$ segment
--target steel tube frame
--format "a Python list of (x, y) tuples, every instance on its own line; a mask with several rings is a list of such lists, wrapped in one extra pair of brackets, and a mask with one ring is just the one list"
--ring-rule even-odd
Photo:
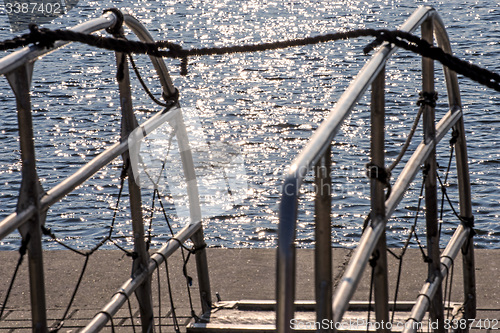
[[(108, 314), (113, 317), (135, 291), (154, 271), (180, 247), (179, 241), (170, 240), (155, 253), (151, 257), (148, 264), (147, 269), (141, 271), (126, 281), (112, 298), (93, 319), (81, 332), (82, 333), (98, 332), (100, 330), (106, 325), (109, 320)], [(197, 222), (186, 226), (177, 233), (174, 238), (179, 240), (180, 242), (184, 242), (201, 229), (201, 222)]]
[[(372, 84), (371, 97), (371, 168), (370, 173), (376, 172), (374, 176), (378, 176), (380, 172), (385, 172), (385, 66), (379, 73)], [(385, 232), (383, 232), (378, 241), (375, 249), (372, 255), (375, 261), (375, 265), (373, 269), (374, 292), (376, 321), (379, 323), (389, 323), (388, 294), (387, 246), (386, 241)], [(371, 216), (373, 220), (383, 224), (385, 229), (386, 220), (385, 215), (385, 185), (379, 180), (372, 177), (370, 181), (371, 199)], [(379, 332), (388, 332), (388, 328), (384, 326), (377, 330)]]
[[(133, 260), (132, 271), (132, 276), (144, 271), (147, 266), (149, 259), (148, 249), (145, 240), (145, 233), (143, 219), (142, 199), (140, 186), (136, 182), (133, 176), (133, 171), (128, 149), (122, 156), (128, 177), (129, 200), (133, 233), (134, 251), (138, 256)], [(122, 116), (121, 121), (121, 141), (128, 141), (129, 134), (139, 126), (133, 110), (132, 98), (127, 56), (125, 53), (115, 52), (117, 67), (122, 69), (122, 73), (117, 76)], [(142, 332), (146, 333), (154, 331), (154, 318), (152, 301), (151, 282), (151, 277), (148, 275), (138, 287), (135, 292), (139, 307), (141, 320)], [(123, 27), (121, 29), (123, 34)]]
[[(456, 156), (457, 174), (459, 193), (459, 207), (461, 216), (472, 221), (471, 225), (473, 226), (473, 221), (471, 189), (465, 131), (463, 118), (460, 118), (453, 128), (458, 135), (456, 145)], [(465, 306), (464, 315), (465, 319), (471, 319), (476, 317), (476, 309), (477, 305), (476, 294), (474, 249), (473, 242), (473, 235), (469, 234), (469, 241), (465, 243), (462, 249), (463, 272), (464, 292), (464, 302)], [(453, 91), (453, 94), (448, 94), (450, 105), (458, 105), (461, 109), (461, 100), (456, 73), (445, 68), (445, 74), (448, 91)], [(438, 42), (444, 50), (446, 52), (451, 54), (452, 52), (449, 40), (444, 25), (438, 15), (434, 20), (435, 22), (434, 29)]]
[(206, 251), (206, 244), (204, 240), (204, 236), (203, 229), (200, 222), (200, 227), (190, 238), (193, 243), (196, 250), (195, 255), (197, 271), (199, 292), (202, 310), (203, 313), (207, 313), (211, 311), (212, 307), (211, 293), (211, 289), (209, 275), (208, 263)]
[[(396, 48), (384, 45), (363, 68), (355, 79), (349, 86), (325, 121), (321, 124), (308, 143), (291, 165), (285, 177), (282, 190), (282, 198), (279, 210), (279, 226), (278, 239), (276, 296), (277, 304), (276, 325), (278, 332), (291, 332), (290, 322), (294, 314), (295, 284), (295, 238), (299, 189), (308, 171), (319, 160), (338, 131), (342, 123), (362, 95), (375, 78)], [(428, 157), (435, 146), (452, 126), (460, 126), (462, 114), (456, 73), (444, 67), (450, 110), (438, 124), (435, 138), (427, 143), (421, 143), (403, 170), (394, 187), (391, 196), (386, 202), (386, 218), (391, 216), (417, 172), (422, 162)], [(356, 249), (336, 292), (333, 302), (333, 313), (334, 321), (340, 321), (355, 290), (368, 259), (385, 228), (385, 221), (376, 218), (361, 237), (360, 245)], [(451, 47), (442, 21), (434, 9), (427, 7), (419, 7), (400, 29), (411, 32), (430, 18), (434, 19), (434, 31), (438, 45), (451, 54)], [(466, 259), (468, 263), (466, 288), (469, 288), (469, 297), (475, 297), (473, 278), (473, 258), (470, 254)], [(459, 173), (464, 173), (467, 165), (465, 145), (465, 137), (461, 137), (462, 141), (460, 162)], [(470, 207), (470, 188), (468, 198), (462, 199), (465, 215)], [(465, 197), (469, 186), (468, 178), (463, 183)]]
[[(465, 226), (469, 228), (473, 225), (472, 204), (470, 180), (465, 132), (463, 119), (461, 116), (452, 128), (458, 135), (456, 145), (456, 154), (457, 174), (459, 193), (459, 199), (460, 215), (466, 219), (471, 220), (471, 226)], [(473, 245), (472, 234), (469, 234), (470, 240), (464, 244), (462, 251), (464, 291), (464, 302), (465, 306), (464, 317), (469, 320), (476, 317), (476, 297), (474, 249)], [(448, 99), (451, 110), (455, 109), (461, 113), (462, 108), (461, 103), (460, 92), (456, 73), (444, 67), (445, 78), (448, 94)], [(438, 45), (446, 52), (452, 54), (451, 44), (443, 22), (437, 14), (432, 16), (434, 23), (434, 34)]]
[[(279, 224), (278, 239), (276, 296), (277, 306), (276, 327), (279, 332), (291, 332), (290, 323), (294, 313), (295, 285), (295, 235), (299, 190), (305, 176), (312, 166), (316, 164), (324, 153), (345, 120), (358, 101), (385, 65), (386, 61), (398, 48), (385, 44), (363, 68), (358, 75), (349, 86), (325, 121), (317, 129), (305, 147), (291, 165), (285, 177), (282, 189), (282, 196), (279, 211)], [(437, 15), (433, 8), (426, 7), (419, 7), (399, 29), (405, 31), (412, 32), (424, 22), (430, 16)], [(373, 249), (368, 246), (369, 251), (366, 255), (364, 250), (358, 252), (363, 254), (363, 261), (367, 260)], [(376, 240), (378, 240), (379, 230), (373, 235), (378, 235)], [(334, 299), (334, 318), (336, 317)]]
[(16, 97), (16, 102), (20, 143), (22, 170), (22, 181), (16, 211), (23, 211), (28, 204), (34, 206), (33, 215), (22, 225), (18, 228), (22, 236), (23, 242), (27, 249), (28, 256), (29, 282), (32, 318), (32, 332), (47, 332), (47, 325), (45, 291), (43, 257), (43, 253), (41, 241), (41, 227), (45, 221), (45, 216), (40, 208), (40, 196), (43, 191), (37, 173), (31, 108), (30, 89), (33, 68), (32, 64), (24, 64), (6, 75)]
[[(317, 323), (323, 320), (332, 320), (332, 260), (331, 237), (331, 147), (328, 147), (323, 157), (320, 159), (315, 168), (315, 256), (314, 256), (316, 312)], [(331, 330), (321, 327), (320, 332), (328, 332)]]
[(428, 157), (434, 147), (441, 141), (448, 131), (458, 123), (462, 117), (462, 111), (456, 108), (449, 111), (445, 114), (436, 127), (436, 137), (428, 143), (423, 142), (419, 144), (401, 172), (395, 183), (392, 187), (392, 191), (390, 196), (386, 202), (386, 208), (387, 216), (391, 216), (402, 199), (406, 191), (417, 174), (420, 169), (420, 167)]
[[(190, 223), (197, 223), (201, 221), (202, 217), (201, 208), (199, 200), (199, 193), (197, 183), (196, 175), (194, 167), (191, 148), (189, 144), (187, 129), (184, 125), (180, 126), (178, 124), (184, 124), (182, 113), (177, 113), (177, 135), (184, 174), (186, 182), (189, 202)], [(208, 268), (208, 262), (206, 252), (206, 245), (204, 239), (203, 230), (201, 227), (191, 238), (196, 250), (195, 254), (197, 267), (199, 292), (202, 310), (205, 313), (211, 310), (211, 292)]]
[[(470, 181), (464, 124), (463, 122), (460, 92), (456, 73), (444, 67), (445, 80), (448, 94), (448, 101), (451, 109), (445, 117), (453, 121), (449, 122), (457, 134), (456, 151), (457, 174), (459, 193), (460, 215), (465, 218), (473, 221), (471, 197)], [(463, 269), (464, 291), (464, 317), (467, 319), (475, 318), (476, 314), (475, 260), (474, 259), (474, 250), (470, 226), (461, 225), (457, 229), (467, 229), (469, 241), (464, 242), (462, 250)], [(451, 45), (443, 22), (437, 14), (432, 16), (434, 35), (439, 46), (447, 53), (452, 53)], [(439, 125), (445, 121), (444, 117), (438, 125), (436, 136), (439, 142), (448, 129), (446, 125), (442, 132)], [(394, 207), (400, 200), (400, 198), (392, 201)]]
[(420, 291), (417, 301), (411, 312), (410, 317), (405, 326), (404, 333), (410, 333), (417, 332), (418, 327), (430, 305), (429, 299), (434, 299), (435, 295), (441, 287), (443, 278), (447, 276), (448, 272), (453, 264), (453, 262), (469, 236), (470, 232), (469, 228), (459, 225), (453, 235), (452, 238), (443, 252), (439, 260), (440, 265), (439, 276), (432, 281), (427, 280)]
[[(465, 218), (471, 220), (471, 225), (469, 229), (473, 226), (472, 204), (470, 184), (470, 179), (467, 154), (465, 132), (463, 118), (460, 118), (454, 128), (458, 135), (456, 146), (456, 155), (457, 173), (459, 192), (459, 201), (460, 215)], [(476, 317), (477, 299), (476, 290), (474, 245), (473, 234), (471, 233), (467, 242), (463, 244), (462, 253), (463, 276), (464, 290), (464, 318), (468, 319), (472, 319)]]
[[(427, 174), (425, 178), (425, 204), (426, 232), (428, 256), (430, 260), (428, 264), (428, 280), (439, 279), (440, 261), (439, 234), (437, 196), (437, 173), (436, 150), (435, 145), (431, 148), (431, 152), (425, 162), (424, 172)], [(439, 285), (433, 297), (430, 312), (431, 320), (438, 323), (437, 332), (444, 333), (444, 310), (442, 298), (442, 289)], [(428, 143), (434, 139), (436, 134), (435, 125), (435, 110), (433, 106), (427, 104), (423, 106), (423, 122), (424, 142)], [(434, 61), (429, 58), (422, 57), (422, 91), (425, 93), (434, 93)], [(429, 17), (421, 26), (422, 38), (432, 45), (433, 43), (433, 18)]]
[[(36, 227), (31, 226), (30, 233), (33, 238), (28, 244), (30, 256), (37, 260), (30, 260), (30, 268), (37, 266), (37, 274), (29, 274), (38, 277), (32, 290), (33, 323), (33, 330), (40, 331), (47, 331), (44, 299), (43, 264), (41, 257), (41, 233), (40, 226), (43, 222), (45, 214), (49, 207), (60, 200), (69, 193), (88, 179), (99, 170), (121, 154), (127, 159), (128, 151), (128, 135), (137, 125), (132, 109), (130, 94), (130, 83), (128, 77), (128, 67), (124, 65), (125, 75), (125, 80), (119, 83), (122, 108), (123, 112), (122, 141), (113, 145), (88, 163), (74, 174), (53, 188), (40, 199), (36, 189), (30, 192), (37, 197), (35, 201), (25, 200), (18, 207), (17, 211), (0, 222), (0, 240), (18, 228), (25, 229), (29, 221), (36, 221)], [(29, 69), (21, 83), (27, 83), (27, 93), (23, 95), (23, 100), (29, 101), (29, 85), (34, 62), (39, 58), (71, 42), (57, 41), (53, 48), (47, 49), (35, 46), (25, 47), (5, 57), (0, 60), (0, 74), (5, 74), (11, 81), (16, 80), (16, 85), (21, 77), (16, 71)], [(142, 223), (142, 215), (140, 199), (140, 191), (134, 181), (133, 177), (129, 177), (129, 185), (136, 252), (140, 253), (142, 264), (134, 264), (134, 272), (142, 283), (148, 279), (144, 266), (148, 264), (149, 256), (144, 244), (144, 227)], [(205, 250), (201, 250), (196, 253), (197, 268), (199, 275), (200, 290), (203, 310), (207, 310), (211, 306), (207, 259)], [(107, 13), (101, 17), (78, 25), (69, 30), (85, 33), (91, 33), (114, 25), (117, 21), (115, 13)], [(176, 91), (171, 80), (164, 62), (161, 58), (150, 57), (154, 67), (158, 74), (163, 90), (163, 97), (168, 100)], [(204, 244), (201, 226), (201, 216), (199, 207), (190, 207), (191, 213), (191, 224), (186, 227), (189, 232), (188, 237), (193, 236), (193, 241), (197, 247), (202, 248)], [(132, 16), (124, 14), (124, 22), (143, 42), (154, 42), (148, 31)], [(143, 126), (153, 128), (157, 127), (166, 120), (170, 120), (170, 115), (164, 116), (168, 109), (148, 120)], [(190, 204), (194, 206), (199, 203), (196, 179), (188, 181)], [(191, 157), (191, 164), (183, 167), (191, 176), (194, 172)], [(148, 331), (153, 328), (152, 321), (142, 326), (144, 331)], [(142, 298), (151, 298), (151, 291), (144, 290)], [(152, 319), (152, 305), (144, 316)], [(117, 54), (118, 64), (127, 59)], [(40, 187), (35, 168), (35, 180), (36, 188)], [(23, 171), (23, 184), (28, 180)], [(22, 128), (27, 127), (25, 123), (20, 121)], [(190, 154), (184, 154), (183, 164), (185, 160)], [(151, 273), (151, 261), (148, 268)], [(21, 142), (28, 142), (21, 137)], [(14, 93), (18, 90), (13, 86)], [(33, 140), (32, 134), (28, 141)], [(180, 140), (181, 145), (186, 143)], [(27, 100), (24, 95), (28, 96)], [(35, 265), (31, 264), (36, 261)]]
[(353, 295), (365, 269), (370, 256), (373, 252), (381, 235), (385, 232), (385, 221), (375, 216), (375, 220), (367, 227), (362, 235), (359, 246), (355, 250), (343, 276), (335, 292), (333, 302), (333, 318), (334, 322), (340, 322), (349, 305), (349, 302)]
[[(375, 248), (375, 244), (385, 229), (385, 224), (379, 221), (375, 221), (366, 229), (361, 238), (360, 244), (356, 249), (351, 260), (339, 285), (333, 301), (334, 321), (336, 322), (340, 321), (348, 306), (348, 302), (353, 296), (358, 283), (365, 268), (368, 259)], [(419, 145), (405, 166), (393, 187), (390, 197), (385, 201), (386, 209), (386, 217), (390, 217), (403, 197), (405, 192), (408, 188), (431, 150), (458, 121), (461, 117), (462, 113), (455, 110), (450, 110), (437, 125), (435, 138), (426, 145), (424, 141)]]

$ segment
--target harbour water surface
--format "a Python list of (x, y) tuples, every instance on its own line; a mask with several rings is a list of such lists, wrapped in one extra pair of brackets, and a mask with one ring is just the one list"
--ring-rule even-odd
[[(191, 59), (187, 77), (179, 76), (178, 61), (166, 60), (175, 84), (180, 89), (180, 105), (195, 108), (209, 142), (222, 142), (236, 147), (244, 160), (249, 188), (247, 197), (233, 209), (206, 220), (205, 231), (210, 247), (275, 247), (277, 234), (277, 211), (283, 174), (295, 155), (332, 108), (349, 83), (369, 58), (361, 52), (370, 39), (360, 39), (258, 53), (207, 57)], [(446, 25), (455, 54), (461, 58), (500, 73), (500, 3), (493, 1), (348, 1), (274, 1), (268, 0), (238, 1), (222, 0), (204, 1), (142, 0), (105, 1), (82, 1), (66, 15), (44, 26), (51, 28), (71, 26), (100, 15), (105, 8), (114, 7), (130, 10), (150, 31), (156, 40), (169, 40), (182, 44), (185, 48), (262, 42), (310, 36), (357, 28), (397, 28), (420, 5), (435, 6)], [(32, 86), (33, 117), (39, 172), (45, 190), (55, 185), (119, 139), (120, 125), (120, 109), (115, 79), (116, 67), (113, 53), (75, 44), (44, 57), (36, 63)], [(481, 248), (500, 248), (500, 94), (465, 78), (459, 77), (468, 143), (476, 232), (475, 244)], [(362, 99), (333, 143), (333, 246), (353, 247), (359, 239), (363, 222), (369, 208), (369, 187), (364, 170), (369, 150), (369, 97)], [(117, 199), (121, 163), (118, 159), (49, 211), (46, 223), (59, 237), (80, 248), (89, 248), (107, 233)], [(386, 130), (388, 164), (395, 158), (404, 141), (418, 109), (416, 103), (420, 86), (420, 57), (400, 50), (387, 66), (387, 117)], [(5, 217), (15, 209), (20, 180), (19, 146), (14, 96), (5, 78), (0, 78), (0, 218)], [(389, 246), (400, 246), (414, 220), (421, 180), (419, 175), (388, 226)], [(310, 176), (302, 195), (297, 233), (298, 247), (311, 247), (314, 241), (313, 214), (313, 194)], [(149, 100), (133, 76), (134, 102), (138, 117), (142, 121), (161, 109)], [(116, 232), (124, 246), (128, 246), (131, 230), (126, 198), (123, 198), (117, 218)], [(146, 57), (136, 56), (142, 73), (155, 95), (159, 96), (161, 91)], [(167, 239), (169, 230), (158, 211), (152, 225), (154, 247)], [(445, 202), (442, 217), (443, 246), (458, 223)], [(448, 109), (442, 72), (438, 72), (436, 89), (440, 95), (436, 114), (441, 117)], [(440, 174), (444, 175), (450, 150), (447, 135), (439, 149)], [(0, 7), (0, 40), (14, 37), (4, 11)], [(454, 204), (458, 208), (456, 172), (452, 163), (448, 192)], [(20, 235), (14, 234), (0, 242), (0, 250), (18, 249)], [(173, 209), (168, 213), (176, 229), (181, 225)], [(151, 194), (145, 189), (144, 205), (151, 208)], [(44, 242), (47, 249), (60, 248), (47, 238)], [(417, 232), (424, 235), (424, 220), (420, 217)], [(410, 146), (410, 152), (420, 141), (420, 130)]]

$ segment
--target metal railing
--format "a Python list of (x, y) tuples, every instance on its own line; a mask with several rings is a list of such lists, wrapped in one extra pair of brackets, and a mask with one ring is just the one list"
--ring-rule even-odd
[[(16, 211), (0, 222), (0, 240), (19, 228), (24, 240), (28, 239), (28, 252), (30, 291), (32, 315), (32, 328), (34, 332), (47, 332), (47, 324), (43, 256), (41, 236), (47, 210), (113, 160), (121, 155), (125, 161), (129, 158), (127, 137), (138, 125), (133, 110), (127, 58), (116, 52), (117, 68), (124, 68), (123, 77), (118, 81), (122, 114), (121, 140), (104, 151), (72, 175), (45, 193), (37, 175), (30, 96), (30, 85), (35, 61), (42, 56), (54, 51), (68, 43), (59, 41), (50, 49), (34, 46), (24, 48), (0, 59), (0, 74), (5, 75), (16, 96), (22, 168), (22, 182)], [(151, 273), (189, 238), (197, 249), (196, 259), (202, 311), (207, 312), (211, 306), (209, 277), (196, 180), (187, 181), (191, 222), (175, 235), (175, 239), (166, 243), (154, 254), (150, 256), (146, 247), (142, 214), (141, 191), (133, 176), (128, 178), (128, 183), (134, 243), (134, 251), (138, 257), (134, 259), (132, 277), (124, 283), (120, 290), (83, 331), (94, 332), (100, 330), (117, 311), (134, 292), (137, 296), (141, 314), (142, 330), (149, 333), (154, 325), (151, 295)], [(75, 26), (71, 30), (84, 33), (91, 33), (114, 26), (119, 20), (114, 13), (109, 12), (101, 17)], [(161, 58), (149, 57), (159, 77), (164, 96), (175, 96), (175, 90), (164, 62)], [(194, 168), (186, 131), (180, 125), (177, 134), (179, 145), (183, 152), (182, 161), (185, 175), (194, 174)], [(153, 42), (151, 35), (134, 17), (124, 14), (124, 22), (142, 42)], [(178, 107), (170, 110), (166, 109), (145, 122), (141, 127), (150, 129), (173, 117), (181, 117)], [(130, 176), (132, 170), (129, 162), (127, 171)]]
[[(444, 72), (448, 96), (449, 110), (435, 126), (433, 105), (425, 105), (423, 112), (424, 140), (416, 149), (392, 187), (391, 195), (385, 200), (384, 185), (377, 179), (371, 179), (371, 223), (367, 226), (336, 290), (332, 292), (331, 246), (331, 143), (346, 118), (371, 84), (371, 126), (372, 130), (371, 147), (371, 164), (384, 171), (384, 95), (386, 62), (398, 47), (385, 43), (353, 80), (325, 121), (320, 125), (306, 146), (292, 163), (284, 179), (279, 214), (276, 293), (277, 303), (276, 325), (278, 332), (291, 332), (290, 322), (294, 317), (296, 263), (295, 240), (300, 188), (308, 172), (314, 168), (317, 188), (322, 189), (316, 193), (315, 210), (316, 245), (315, 250), (315, 279), (316, 307), (318, 322), (325, 319), (339, 323), (347, 309), (371, 255), (376, 251), (379, 255), (378, 264), (374, 272), (376, 322), (389, 321), (388, 288), (385, 230), (387, 219), (392, 215), (422, 164), (426, 164), (427, 174), (425, 183), (426, 199), (427, 246), (431, 260), (428, 269), (428, 279), (423, 287), (412, 312), (410, 321), (421, 321), (432, 300), (430, 318), (444, 323), (441, 283), (459, 250), (463, 248), (464, 304), (466, 318), (475, 318), (476, 303), (473, 242), (465, 242), (471, 235), (471, 225), (463, 223), (459, 225), (447, 247), (440, 253), (438, 236), (436, 170), (435, 147), (451, 128), (458, 134), (456, 158), (460, 203), (460, 215), (463, 220), (472, 220), (471, 196), (465, 136), (460, 95), (456, 73), (445, 67)], [(441, 18), (432, 7), (419, 7), (399, 29), (410, 33), (421, 27), (422, 38), (432, 43), (434, 35), (438, 46), (451, 55), (451, 46)], [(432, 59), (422, 58), (422, 91), (434, 92), (434, 65)], [(416, 331), (409, 324), (405, 332)], [(442, 323), (438, 331), (443, 332)]]

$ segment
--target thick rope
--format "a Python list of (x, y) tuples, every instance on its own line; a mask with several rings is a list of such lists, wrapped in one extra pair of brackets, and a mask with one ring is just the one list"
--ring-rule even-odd
[(398, 30), (370, 29), (361, 29), (283, 41), (222, 47), (195, 48), (187, 50), (178, 44), (167, 41), (160, 41), (153, 43), (147, 43), (99, 36), (62, 29), (52, 30), (44, 28), (40, 29), (35, 25), (30, 25), (30, 33), (0, 43), (0, 50), (14, 49), (32, 44), (42, 47), (52, 48), (56, 41), (78, 42), (104, 49), (112, 50), (117, 52), (145, 54), (152, 56), (174, 58), (181, 59), (181, 75), (187, 75), (188, 58), (194, 56), (217, 55), (263, 51), (281, 49), (292, 47), (310, 45), (344, 39), (363, 37), (376, 37), (376, 41), (364, 48), (364, 52), (368, 53), (383, 42), (389, 42), (399, 47), (440, 62), (445, 66), (454, 71), (495, 90), (500, 92), (500, 75), (496, 73), (462, 60), (457, 57), (446, 53), (441, 48), (433, 46), (426, 41), (410, 33)]

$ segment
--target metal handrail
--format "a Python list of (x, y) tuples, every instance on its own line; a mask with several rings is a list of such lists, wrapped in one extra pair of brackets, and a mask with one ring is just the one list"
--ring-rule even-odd
[[(32, 272), (30, 267), (31, 292), (36, 291), (31, 297), (33, 313), (32, 322), (37, 329), (46, 330), (45, 297), (40, 237), (40, 226), (43, 222), (43, 215), (49, 208), (91, 177), (98, 171), (120, 155), (127, 154), (129, 149), (128, 131), (133, 130), (133, 126), (137, 126), (131, 105), (130, 84), (128, 77), (128, 69), (126, 69), (125, 79), (119, 82), (123, 118), (127, 116), (128, 128), (122, 134), (121, 142), (115, 143), (90, 161), (75, 173), (45, 193), (39, 198), (35, 195), (32, 201), (18, 205), (18, 209), (0, 222), (0, 240), (17, 229), (28, 227), (32, 232), (36, 231), (36, 244), (28, 252), (31, 261), (37, 261), (37, 268)], [(123, 304), (126, 298), (135, 292), (148, 293), (152, 291), (146, 287), (153, 271), (177, 249), (182, 245), (178, 242), (183, 242), (190, 238), (200, 251), (195, 251), (201, 302), (203, 311), (210, 309), (210, 287), (204, 240), (196, 179), (187, 179), (187, 187), (191, 222), (174, 236), (177, 241), (169, 241), (151, 257), (146, 251), (139, 250), (140, 264), (134, 263), (134, 275), (122, 286), (123, 288), (104, 309), (108, 314), (113, 315)], [(0, 74), (7, 75), (18, 101), (18, 112), (20, 116), (19, 126), (29, 130), (20, 133), (23, 162), (23, 182), (28, 181), (34, 184), (39, 182), (34, 163), (26, 166), (28, 179), (25, 179), (24, 164), (34, 160), (34, 153), (29, 88), (34, 62), (40, 58), (71, 42), (57, 41), (53, 47), (47, 49), (36, 46), (25, 47), (0, 59)], [(92, 33), (115, 25), (119, 20), (112, 11), (100, 17), (70, 28), (73, 32)], [(163, 91), (163, 96), (168, 98), (176, 92), (164, 62), (161, 58), (149, 57), (158, 75)], [(183, 152), (182, 159), (184, 173), (195, 174), (186, 129), (181, 125), (177, 134), (180, 148)], [(155, 128), (174, 117), (177, 121), (182, 121), (182, 114), (176, 110), (166, 109), (147, 120), (141, 127), (149, 133)], [(154, 42), (153, 38), (141, 23), (131, 15), (124, 14), (123, 21), (142, 42)], [(86, 327), (85, 332), (97, 331), (105, 325), (109, 318), (101, 313)], [(152, 298), (150, 294), (144, 297), (146, 304), (140, 302), (141, 309), (144, 304), (149, 313), (146, 317), (152, 318), (151, 306), (146, 303)], [(134, 228), (144, 229), (141, 218), (137, 221), (133, 219)], [(141, 193), (135, 184), (134, 196)], [(131, 204), (132, 217), (137, 214)], [(143, 322), (143, 328), (151, 324)], [(129, 191), (132, 186), (129, 178)], [(124, 58), (117, 56), (119, 62)]]
[[(113, 145), (88, 163), (74, 174), (47, 192), (41, 199), (41, 210), (45, 211), (77, 187), (87, 180), (100, 169), (125, 152), (128, 148), (128, 141), (124, 141)], [(66, 41), (57, 41), (52, 48), (43, 48), (36, 46), (25, 47), (20, 50), (8, 55), (0, 60), (0, 75), (5, 75), (11, 72), (17, 68), (31, 64), (41, 57), (53, 52), (60, 48), (71, 43)], [(0, 239), (2, 239), (26, 222), (37, 212), (33, 204), (27, 207), (22, 211), (12, 213), (0, 222)], [(105, 14), (101, 17), (82, 23), (71, 28), (69, 30), (82, 33), (93, 33), (113, 26), (117, 21), (115, 14), (110, 12)], [(160, 58), (154, 57), (150, 57), (154, 67), (159, 77), (165, 96), (172, 95), (175, 91), (167, 69), (164, 62)], [(143, 42), (152, 42), (154, 41), (150, 34), (138, 20), (129, 14), (124, 14), (124, 22)], [(158, 115), (148, 120), (143, 126), (146, 126), (154, 123), (159, 116)]]
[[(397, 48), (386, 43), (363, 68), (349, 86), (327, 118), (318, 128), (306, 146), (292, 163), (284, 179), (279, 214), (278, 250), (277, 257), (277, 304), (276, 325), (279, 332), (291, 332), (290, 321), (293, 317), (295, 293), (295, 236), (299, 190), (307, 173), (323, 158), (331, 158), (326, 155), (333, 139), (344, 121), (369, 86), (383, 70), (386, 62)], [(338, 323), (346, 310), (368, 261), (380, 237), (384, 232), (387, 219), (394, 211), (422, 164), (433, 150), (436, 145), (452, 127), (463, 128), (460, 95), (456, 73), (444, 67), (450, 110), (438, 124), (435, 139), (420, 144), (404, 168), (394, 186), (391, 194), (386, 203), (386, 217), (376, 217), (365, 231), (339, 285), (333, 301), (333, 321)], [(451, 46), (441, 18), (433, 8), (420, 6), (400, 28), (404, 31), (412, 32), (428, 20), (434, 21), (434, 32), (438, 45), (446, 52), (451, 53)], [(471, 216), (469, 180), (465, 144), (460, 147), (460, 161), (457, 165), (460, 174), (458, 178), (461, 197), (460, 208), (463, 216)], [(457, 232), (458, 247), (462, 246), (468, 233), (461, 228)], [(461, 141), (465, 143), (464, 131), (461, 131)]]
[[(33, 45), (25, 47), (0, 59), (0, 75), (6, 75), (23, 66), (32, 66), (35, 61), (44, 56), (70, 43), (71, 42), (57, 41), (52, 48), (44, 48)], [(8, 216), (0, 222), (0, 239), (2, 239), (26, 222), (36, 213), (35, 205), (31, 204), (22, 211), (13, 213)], [(44, 196), (45, 200), (44, 210), (49, 208), (50, 206), (83, 182), (89, 178), (102, 167), (121, 154), (127, 148), (121, 144), (116, 144), (110, 148), (89, 163), (86, 167), (88, 170), (88, 165), (93, 165), (101, 160), (108, 160), (105, 164), (101, 165), (91, 173), (86, 176), (83, 180), (62, 193), (62, 197), (58, 195), (56, 200), (50, 200), (47, 202), (47, 195)], [(111, 12), (100, 17), (80, 24), (71, 28), (72, 31), (84, 33), (91, 33), (102, 30), (114, 25), (117, 20), (116, 16)], [(98, 157), (105, 154), (109, 158)], [(69, 184), (66, 180), (63, 184)], [(55, 188), (61, 188), (61, 184)], [(117, 152), (113, 151), (118, 148)], [(80, 169), (77, 174), (81, 173)], [(111, 156), (108, 156), (111, 151)]]
[[(52, 52), (72, 42), (64, 41), (56, 41), (53, 47), (49, 48), (38, 47), (34, 45), (25, 47), (4, 57), (5, 58), (0, 59), (0, 75), (4, 75), (12, 71), (21, 66), (34, 62), (39, 58)], [(91, 33), (105, 29), (114, 25), (118, 21), (114, 13), (108, 13), (102, 16), (77, 25), (69, 29), (69, 30), (82, 33)]]
[(96, 332), (105, 327), (109, 319), (108, 314), (114, 316), (118, 311), (133, 294), (134, 292), (154, 271), (180, 247), (180, 242), (183, 242), (192, 237), (195, 233), (199, 231), (201, 227), (201, 221), (187, 225), (174, 236), (177, 241), (170, 240), (151, 256), (148, 267), (140, 273), (130, 278), (120, 287), (118, 292), (113, 297), (92, 320), (88, 325), (79, 332), (85, 333)]

